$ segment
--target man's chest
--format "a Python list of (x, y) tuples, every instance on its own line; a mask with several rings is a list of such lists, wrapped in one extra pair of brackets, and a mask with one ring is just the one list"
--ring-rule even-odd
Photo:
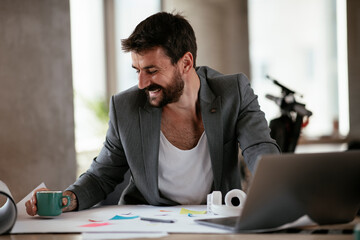
[(171, 144), (180, 149), (184, 150), (188, 150), (194, 148), (197, 144), (200, 138), (204, 131), (204, 127), (202, 122), (198, 122), (188, 121), (189, 122), (175, 121), (170, 123), (165, 121), (161, 121), (161, 130), (164, 135)]

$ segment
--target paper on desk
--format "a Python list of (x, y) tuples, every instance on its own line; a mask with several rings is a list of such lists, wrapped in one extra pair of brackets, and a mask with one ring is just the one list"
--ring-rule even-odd
[[(39, 188), (46, 188), (45, 184), (41, 183), (16, 205), (19, 207), (18, 218), (11, 232), (12, 233), (68, 233), (91, 232), (134, 233), (146, 233), (173, 232), (196, 233), (226, 233), (226, 230), (212, 228), (194, 223), (193, 219), (199, 219), (199, 217), (191, 218), (186, 215), (180, 215), (181, 206), (169, 207), (158, 207), (146, 205), (126, 205), (120, 206), (118, 205), (106, 206), (75, 212), (67, 212), (50, 219), (42, 218), (38, 216), (32, 217), (26, 214), (25, 202), (31, 198), (35, 190)], [(164, 218), (176, 219), (176, 223), (171, 224), (165, 223), (154, 223), (143, 221), (139, 218), (119, 220), (109, 220), (115, 217), (123, 215), (129, 216), (129, 212), (133, 216)], [(205, 211), (206, 205), (200, 206), (186, 206), (187, 209), (195, 211)], [(203, 218), (209, 217), (205, 213)], [(96, 226), (90, 224), (94, 223), (95, 218)], [(166, 216), (163, 215), (165, 211)]]
[(0, 180), (0, 195), (5, 202), (4, 205), (0, 204), (0, 235), (3, 234), (7, 233), (11, 230), (14, 225), (16, 221), (17, 215), (17, 209), (14, 201), (10, 192), (10, 191), (5, 183)]
[[(75, 212), (67, 212), (51, 219), (42, 218), (38, 216), (32, 217), (28, 216), (25, 211), (25, 202), (32, 197), (32, 193), (28, 193), (30, 194), (18, 203), (20, 211), (16, 222), (11, 233), (79, 233), (83, 232), (100, 233), (148, 233), (158, 234), (162, 232), (175, 233), (230, 233), (226, 230), (200, 225), (194, 222), (195, 219), (208, 218), (213, 218), (222, 217), (219, 215), (215, 216), (211, 214), (201, 214), (191, 217), (184, 214), (180, 214), (181, 210), (184, 206), (180, 206), (162, 207), (146, 205), (114, 205), (98, 207)], [(111, 220), (114, 216), (129, 215), (136, 216), (176, 220), (175, 223), (158, 223), (143, 221), (138, 217), (133, 219)], [(186, 206), (186, 209), (193, 211), (206, 211), (206, 205), (196, 205), (192, 206)], [(307, 225), (307, 219), (299, 219), (301, 220), (286, 226), (282, 226), (283, 229), (290, 227)], [(41, 184), (37, 188), (46, 186)], [(164, 217), (164, 211), (166, 214)], [(95, 221), (97, 224), (93, 224)]]
[(85, 232), (87, 233), (82, 233), (82, 239), (85, 240), (89, 240), (108, 239), (122, 239), (141, 238), (159, 238), (163, 237), (168, 236), (168, 233), (166, 232), (146, 233), (91, 233)]
[(37, 189), (42, 188), (46, 188), (46, 185), (43, 183), (42, 183), (33, 190), (26, 196), (20, 201), (16, 204), (18, 211), (18, 218), (21, 217), (25, 217), (27, 216), (26, 209), (25, 205), (26, 201), (30, 200), (33, 195), (34, 191)]
[[(229, 233), (229, 231), (200, 225), (194, 222), (194, 219), (207, 218), (211, 216), (205, 214), (194, 217), (189, 217), (180, 213), (182, 206), (165, 207), (170, 212), (165, 216), (159, 216), (160, 211), (164, 209), (163, 207), (144, 205), (110, 205), (74, 212), (67, 212), (51, 219), (45, 219), (38, 216), (32, 217), (28, 216), (19, 218), (13, 228), (11, 233), (69, 233), (92, 232), (106, 232), (115, 233), (119, 232), (126, 233), (157, 233), (161, 232), (180, 233)], [(134, 215), (144, 217), (148, 217), (164, 219), (173, 219), (176, 223), (163, 223), (143, 221), (138, 218), (122, 220), (109, 220), (117, 215), (123, 215), (130, 212)], [(198, 206), (185, 206), (189, 209), (196, 211), (204, 211), (207, 205), (200, 205)], [(92, 223), (97, 223), (95, 227)]]
[(245, 232), (252, 233), (259, 233), (270, 232), (279, 231), (291, 228), (295, 228), (309, 226), (313, 226), (318, 225), (313, 221), (312, 221), (308, 215), (305, 215), (292, 222), (285, 224), (282, 225), (278, 227), (268, 229), (264, 229), (250, 230)]

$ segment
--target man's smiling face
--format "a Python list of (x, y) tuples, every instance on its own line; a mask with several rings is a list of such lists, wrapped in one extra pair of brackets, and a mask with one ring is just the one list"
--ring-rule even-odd
[(155, 107), (162, 107), (169, 103), (177, 102), (182, 94), (184, 87), (184, 83), (177, 65), (172, 64), (170, 58), (166, 55), (161, 47), (157, 47), (138, 53), (131, 52), (132, 62), (132, 67), (137, 70), (138, 78), (138, 87), (146, 92), (150, 104)]

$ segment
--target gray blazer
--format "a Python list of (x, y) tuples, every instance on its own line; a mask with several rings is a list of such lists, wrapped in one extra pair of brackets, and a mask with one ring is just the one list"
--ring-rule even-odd
[[(163, 197), (158, 188), (158, 159), (162, 108), (151, 107), (144, 92), (136, 86), (114, 96), (110, 100), (109, 126), (103, 148), (97, 158), (94, 159), (89, 170), (85, 173), (72, 185), (67, 189), (74, 192), (78, 198), (79, 210), (90, 207), (102, 200), (122, 181), (126, 171), (130, 168), (131, 178), (129, 184), (121, 196), (120, 203), (127, 204), (176, 205), (177, 203)], [(198, 67), (196, 70), (201, 82), (199, 97), (202, 117), (209, 146), (214, 179), (213, 190), (219, 190), (225, 195), (230, 189), (241, 188), (238, 160), (239, 145), (249, 170), (253, 171), (258, 155), (269, 153), (278, 153), (279, 149), (275, 142), (270, 136), (270, 130), (265, 119), (264, 114), (260, 109), (256, 96), (251, 88), (247, 78), (243, 74), (229, 75), (223, 75), (207, 67)]]

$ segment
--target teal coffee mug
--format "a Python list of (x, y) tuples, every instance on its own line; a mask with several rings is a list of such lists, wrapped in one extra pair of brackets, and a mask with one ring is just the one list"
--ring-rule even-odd
[[(36, 193), (37, 203), (37, 212), (39, 216), (57, 216), (61, 214), (62, 213), (62, 209), (70, 205), (70, 197), (68, 196), (64, 196), (62, 195), (62, 191), (40, 191)], [(67, 204), (63, 205), (62, 199), (64, 198), (68, 199), (67, 200)]]

